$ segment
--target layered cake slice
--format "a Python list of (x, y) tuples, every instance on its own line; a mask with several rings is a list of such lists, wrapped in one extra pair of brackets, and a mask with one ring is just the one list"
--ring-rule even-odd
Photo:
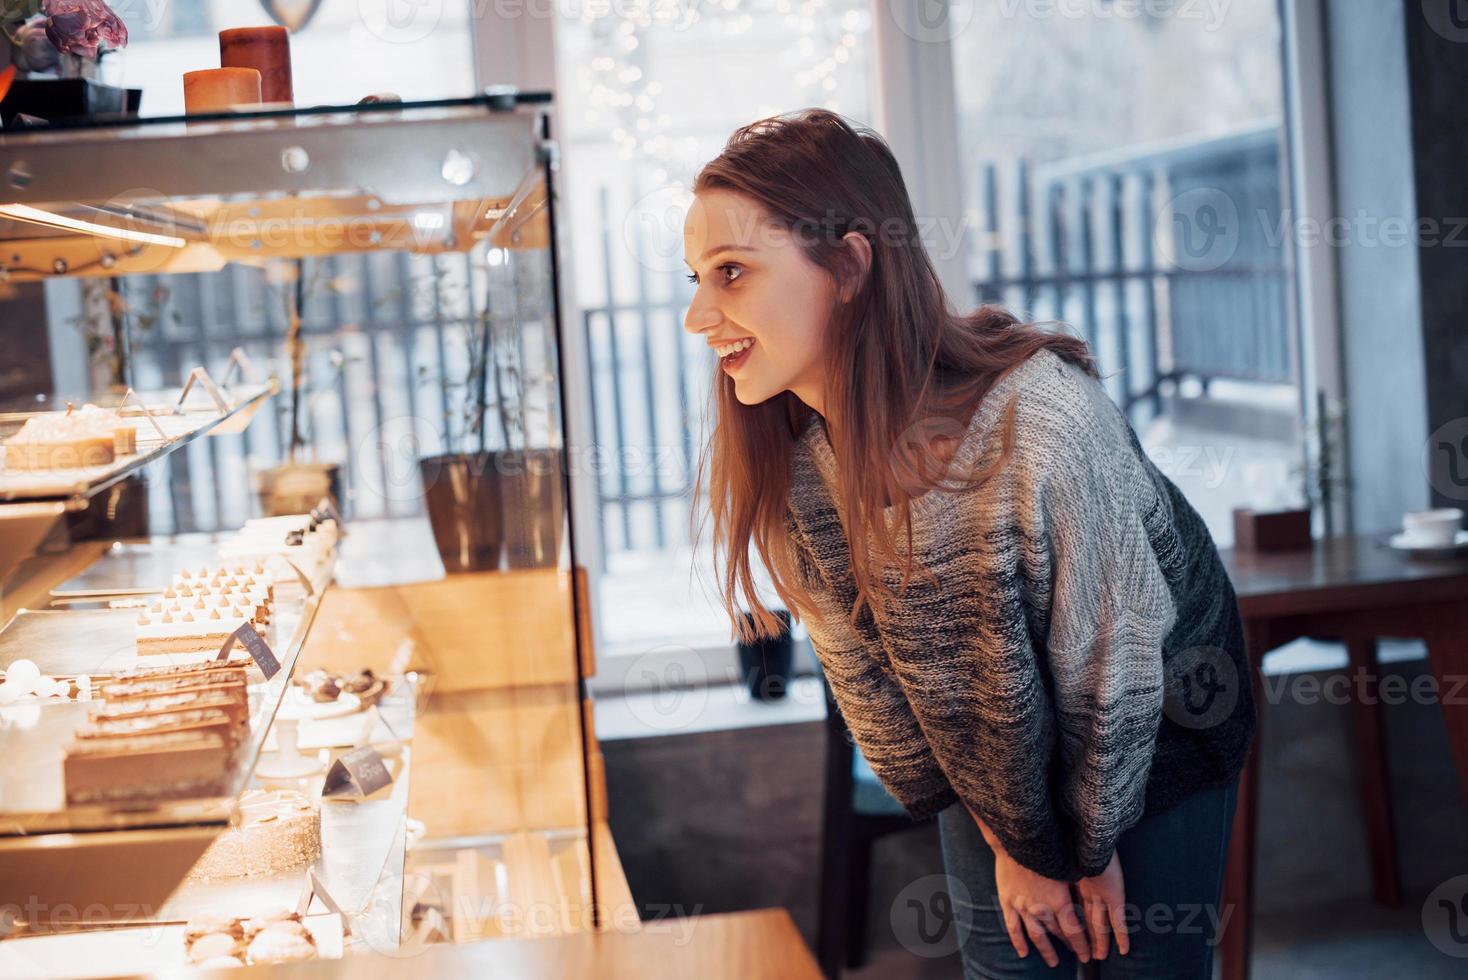
[(137, 452), (137, 429), (134, 423), (123, 418), (115, 411), (97, 406), (89, 403), (68, 417), (111, 434), (115, 455), (129, 455)]
[(248, 724), (248, 702), (242, 685), (222, 685), (177, 689), (168, 693), (125, 696), (100, 703), (91, 713), (91, 719), (99, 724), (151, 718), (187, 709), (211, 709), (223, 711), (237, 728)]
[(161, 666), (140, 666), (111, 675), (109, 683), (121, 685), (167, 681), (188, 681), (195, 684), (201, 677), (213, 681), (236, 681), (243, 684), (246, 678), (246, 665), (240, 662), (211, 660), (192, 664)]
[(96, 715), (88, 724), (76, 731), (76, 740), (88, 740), (131, 737), (182, 732), (212, 733), (222, 738), (231, 749), (239, 742), (240, 727), (228, 711), (218, 707), (190, 707), (123, 717)]
[(227, 741), (216, 732), (191, 730), (134, 736), (75, 739), (64, 751), (63, 767), (67, 801), (74, 804), (145, 801), (217, 795), (223, 792), (231, 753)]
[(77, 468), (111, 464), (118, 455), (136, 453), (136, 427), (108, 410), (89, 405), (75, 413), (38, 415), (27, 419), (21, 429), (4, 442), (6, 469), (13, 471), (34, 471)]
[(214, 796), (224, 792), (234, 749), (249, 732), (249, 703), (244, 664), (211, 662), (189, 666), (135, 669), (110, 677), (97, 687), (98, 700), (91, 705), (88, 722), (75, 733), (64, 752), (63, 772), (69, 803), (135, 802), (191, 796)]
[(173, 679), (105, 684), (98, 692), (102, 699), (91, 710), (89, 716), (93, 725), (110, 731), (112, 726), (131, 724), (141, 725), (185, 711), (206, 710), (222, 713), (229, 720), (228, 735), (232, 744), (243, 738), (249, 723), (249, 704), (247, 688), (243, 680), (234, 678), (179, 677)]
[(243, 664), (232, 664), (233, 670), (226, 673), (209, 672), (181, 673), (166, 677), (146, 678), (140, 677), (106, 682), (98, 688), (99, 696), (109, 705), (148, 699), (163, 695), (186, 693), (196, 697), (212, 692), (222, 692), (242, 701), (247, 697)]
[(138, 617), (136, 630), (137, 652), (141, 658), (186, 654), (217, 653), (229, 636), (247, 622), (269, 642), (273, 612), (273, 589), (269, 581), (257, 575), (255, 570), (242, 564), (183, 572), (176, 576), (169, 588)]

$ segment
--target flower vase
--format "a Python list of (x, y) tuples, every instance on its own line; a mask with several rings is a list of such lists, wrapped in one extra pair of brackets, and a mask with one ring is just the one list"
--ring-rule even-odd
[(84, 79), (96, 81), (99, 77), (100, 60), (86, 58), (73, 54), (60, 54), (59, 77), (63, 79)]

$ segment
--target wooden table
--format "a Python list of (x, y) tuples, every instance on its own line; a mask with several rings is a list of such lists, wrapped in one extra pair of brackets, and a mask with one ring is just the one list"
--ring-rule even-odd
[[(1468, 651), (1468, 559), (1413, 560), (1385, 546), (1386, 533), (1317, 541), (1311, 550), (1278, 553), (1222, 552), (1239, 601), (1251, 661), (1256, 705), (1264, 705), (1260, 669), (1265, 653), (1302, 636), (1339, 640), (1346, 645), (1353, 674), (1374, 677), (1378, 637), (1407, 637), (1424, 639), (1462, 791), (1468, 801)], [(1353, 702), (1353, 719), (1376, 900), (1391, 906), (1400, 901), (1379, 697)], [(1248, 977), (1259, 784), (1259, 737), (1257, 732), (1240, 787), (1224, 892), (1225, 905), (1234, 909), (1233, 922), (1222, 938), (1223, 980), (1243, 980)]]
[(356, 980), (447, 977), (494, 977), (498, 980), (666, 980), (820, 980), (814, 959), (784, 908), (651, 921), (634, 931), (584, 932), (542, 939), (498, 939), (456, 946), (430, 946), (389, 955), (359, 955), (340, 960), (251, 968), (244, 972), (293, 980), (349, 976)]

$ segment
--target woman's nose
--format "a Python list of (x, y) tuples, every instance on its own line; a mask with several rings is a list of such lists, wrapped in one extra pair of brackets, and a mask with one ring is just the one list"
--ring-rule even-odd
[(714, 304), (701, 299), (696, 293), (685, 316), (685, 328), (688, 332), (697, 334), (716, 327), (722, 320), (722, 315)]

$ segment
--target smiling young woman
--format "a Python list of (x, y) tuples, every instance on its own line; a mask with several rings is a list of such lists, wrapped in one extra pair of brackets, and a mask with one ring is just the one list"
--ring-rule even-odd
[(1045, 976), (1096, 957), (1105, 977), (1210, 977), (1221, 881), (1237, 786), (1256, 718), (1236, 599), (1204, 524), (1173, 484), (1147, 459), (1127, 421), (1101, 388), (1089, 349), (1080, 339), (1026, 323), (993, 306), (961, 314), (951, 307), (928, 258), (896, 160), (880, 137), (825, 110), (808, 110), (743, 126), (698, 176), (685, 226), (684, 256), (697, 287), (684, 322), (720, 356), (713, 388), (715, 422), (695, 486), (706, 489), (723, 601), (738, 631), (775, 635), (783, 626), (756, 594), (752, 562), (763, 561), (779, 597), (806, 626), (844, 718), (880, 781), (915, 818), (937, 814), (967, 977)]

